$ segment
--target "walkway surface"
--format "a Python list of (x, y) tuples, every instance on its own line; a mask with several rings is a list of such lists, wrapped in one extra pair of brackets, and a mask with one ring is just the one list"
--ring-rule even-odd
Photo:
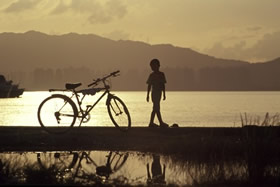
[[(58, 135), (46, 133), (42, 127), (2, 127), (0, 129), (0, 151), (35, 151), (80, 150), (110, 150), (155, 151), (182, 151), (188, 147), (199, 146), (213, 140), (218, 142), (217, 146), (223, 141), (232, 142), (236, 142), (240, 141), (240, 137), (253, 136), (255, 135), (260, 136), (266, 130), (260, 127), (256, 128), (251, 127), (249, 131), (243, 128), (218, 128), (196, 127), (190, 127), (168, 128), (163, 129), (159, 128), (137, 127), (133, 127), (127, 132), (123, 132), (114, 127), (77, 127), (72, 129), (66, 133)], [(280, 127), (272, 130), (279, 137)]]

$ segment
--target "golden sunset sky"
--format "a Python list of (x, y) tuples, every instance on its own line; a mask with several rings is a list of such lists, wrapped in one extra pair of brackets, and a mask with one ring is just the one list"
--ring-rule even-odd
[(280, 56), (280, 0), (0, 0), (0, 33), (7, 32), (23, 33), (30, 30), (39, 31), (48, 34), (52, 34), (59, 35), (73, 32), (83, 34), (94, 34), (116, 40), (129, 40), (142, 41), (151, 44), (171, 44), (175, 46), (190, 48), (199, 52), (222, 58), (247, 60), (253, 62), (271, 60)]

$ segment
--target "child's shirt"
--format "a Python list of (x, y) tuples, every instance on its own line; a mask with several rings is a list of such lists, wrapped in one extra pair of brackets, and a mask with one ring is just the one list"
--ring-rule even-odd
[(148, 79), (146, 83), (152, 86), (152, 91), (162, 91), (164, 87), (164, 85), (166, 82), (165, 74), (163, 72), (157, 71), (159, 72), (153, 72), (150, 74)]

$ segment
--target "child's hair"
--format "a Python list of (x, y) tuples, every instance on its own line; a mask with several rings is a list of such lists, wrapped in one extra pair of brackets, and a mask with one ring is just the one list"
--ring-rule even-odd
[(150, 63), (150, 66), (155, 66), (153, 65), (160, 66), (160, 63), (158, 59), (152, 59)]

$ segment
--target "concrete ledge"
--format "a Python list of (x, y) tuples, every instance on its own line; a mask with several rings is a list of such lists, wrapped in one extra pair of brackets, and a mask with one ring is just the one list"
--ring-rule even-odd
[(45, 132), (41, 127), (0, 127), (0, 151), (30, 151), (75, 150), (112, 150), (155, 151), (166, 151), (170, 150), (175, 152), (184, 151), (183, 149), (190, 148), (196, 146), (200, 146), (210, 141), (219, 142), (212, 146), (218, 146), (222, 143), (227, 142), (235, 142), (240, 143), (242, 138), (258, 136), (266, 136), (267, 132), (273, 133), (275, 138), (280, 136), (280, 127), (259, 127), (237, 128), (229, 128), (217, 127), (213, 128), (203, 127), (189, 127), (169, 128), (163, 129), (159, 128), (137, 127), (133, 127), (127, 132), (122, 132), (114, 127), (76, 127), (72, 129), (67, 133), (58, 135)]

